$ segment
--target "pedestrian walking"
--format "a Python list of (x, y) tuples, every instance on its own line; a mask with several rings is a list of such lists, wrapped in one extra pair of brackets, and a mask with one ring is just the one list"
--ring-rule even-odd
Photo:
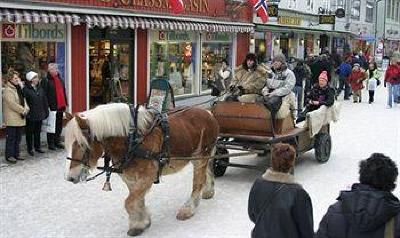
[(400, 53), (394, 53), (394, 55), (391, 59), (390, 64), (386, 71), (384, 81), (385, 79), (385, 85), (388, 89), (388, 93), (387, 108), (392, 108), (394, 102), (395, 102), (399, 99), (400, 95)]
[(356, 63), (355, 63), (353, 67), (353, 69), (348, 79), (349, 82), (351, 86), (353, 93), (353, 102), (356, 103), (361, 103), (362, 99), (362, 91), (361, 91), (364, 87), (363, 82), (367, 77), (365, 72), (362, 68), (361, 70), (360, 64)]
[(304, 62), (302, 60), (298, 60), (297, 64), (293, 71), (295, 75), (296, 79), (296, 83), (294, 87), (293, 91), (295, 94), (297, 101), (297, 107), (298, 113), (303, 110), (304, 96), (304, 91), (305, 83), (308, 77), (308, 72)]
[(379, 71), (375, 62), (371, 63), (370, 62), (368, 70), (366, 71), (367, 75), (367, 84), (366, 82), (368, 92), (369, 94), (369, 104), (373, 103), (374, 101), (374, 97), (376, 88), (380, 85), (380, 81), (379, 79), (381, 75), (380, 75)]
[(281, 238), (312, 238), (314, 234), (313, 227), (313, 213), (311, 200), (307, 192), (295, 180), (294, 176), (290, 174), (295, 162), (296, 154), (294, 147), (288, 144), (278, 143), (272, 147), (272, 156), (271, 161), (272, 167), (265, 172), (262, 177), (256, 180), (253, 185), (250, 192), (248, 204), (248, 214), (251, 220), (255, 225), (251, 233), (251, 238), (268, 238), (272, 237)]
[(25, 116), (29, 113), (29, 107), (23, 95), (22, 84), (20, 77), (18, 72), (13, 70), (9, 70), (7, 77), (8, 82), (6, 84), (3, 93), (3, 112), (4, 120), (6, 127), (6, 144), (5, 157), (6, 161), (13, 164), (17, 163), (17, 160), (24, 160), (24, 158), (20, 157), (20, 145), (23, 128), (26, 124)]
[(337, 71), (337, 73), (339, 76), (339, 88), (337, 92), (337, 96), (339, 96), (342, 90), (343, 91), (344, 89), (344, 100), (350, 100), (351, 88), (348, 82), (348, 78), (350, 75), (352, 71), (351, 61), (351, 57), (347, 57), (345, 61), (341, 63)]
[(398, 169), (393, 160), (383, 154), (377, 153), (373, 153), (368, 159), (361, 161), (359, 168), (359, 183), (353, 184), (350, 191), (341, 191), (336, 203), (330, 206), (320, 223), (319, 228), (316, 234), (316, 238), (348, 237), (355, 238), (400, 238), (400, 204), (399, 199), (394, 196), (392, 192), (396, 186), (396, 181), (398, 174)]
[(39, 83), (39, 78), (36, 72), (31, 71), (26, 74), (26, 84), (23, 90), (24, 94), (30, 110), (26, 118), (26, 141), (28, 154), (34, 157), (33, 146), (35, 151), (39, 153), (45, 153), (41, 148), (41, 141), (40, 137), (42, 124), (42, 120), (46, 119), (49, 114), (47, 99), (45, 93)]
[(48, 147), (51, 150), (56, 150), (56, 148), (64, 149), (64, 145), (61, 143), (62, 123), (63, 113), (66, 109), (67, 105), (67, 101), (65, 88), (64, 83), (59, 73), (57, 64), (51, 62), (48, 66), (48, 73), (47, 78), (42, 81), (42, 86), (48, 101), (49, 109), (52, 111), (56, 111), (56, 124), (55, 133), (47, 133), (47, 137)]

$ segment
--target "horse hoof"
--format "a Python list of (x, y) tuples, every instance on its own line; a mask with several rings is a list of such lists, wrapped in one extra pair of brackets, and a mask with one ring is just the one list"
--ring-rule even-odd
[(179, 220), (186, 220), (193, 216), (194, 214), (194, 213), (190, 207), (184, 207), (180, 209), (176, 217)]
[(215, 191), (203, 191), (202, 194), (202, 198), (205, 199), (210, 199), (214, 197)]
[(127, 233), (129, 236), (137, 236), (143, 233), (145, 229), (131, 228), (133, 229), (129, 229)]

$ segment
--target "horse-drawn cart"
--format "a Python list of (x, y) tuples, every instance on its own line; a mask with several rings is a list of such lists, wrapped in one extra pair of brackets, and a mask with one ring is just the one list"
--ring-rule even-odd
[[(231, 163), (229, 157), (229, 150), (237, 150), (249, 152), (264, 156), (268, 153), (272, 145), (279, 142), (289, 143), (295, 146), (298, 156), (312, 149), (315, 149), (315, 156), (316, 160), (323, 163), (329, 160), (332, 144), (331, 140), (329, 120), (322, 120), (322, 124), (316, 130), (308, 125), (309, 121), (309, 115), (303, 125), (295, 125), (293, 116), (289, 113), (287, 117), (273, 120), (270, 112), (263, 104), (259, 103), (225, 102), (218, 102), (213, 105), (211, 110), (218, 122), (220, 127), (220, 133), (217, 145), (217, 155), (218, 159), (214, 159), (213, 166), (215, 176), (223, 176), (228, 166), (246, 168), (259, 168), (251, 165)], [(321, 113), (328, 113), (326, 111)]]

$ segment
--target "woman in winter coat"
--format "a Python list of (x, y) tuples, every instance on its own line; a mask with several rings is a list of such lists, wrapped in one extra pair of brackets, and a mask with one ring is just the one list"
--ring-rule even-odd
[(356, 103), (358, 102), (359, 104), (362, 100), (362, 95), (361, 90), (364, 88), (363, 81), (368, 77), (363, 69), (361, 69), (360, 64), (356, 63), (355, 63), (353, 67), (353, 69), (349, 77), (348, 76), (348, 80), (351, 86), (353, 93), (353, 102)]
[(400, 238), (400, 201), (392, 193), (396, 185), (396, 181), (398, 174), (398, 169), (395, 163), (388, 157), (379, 153), (374, 153), (368, 159), (361, 161), (359, 171), (359, 177), (360, 183), (353, 184), (350, 191), (342, 191), (335, 204), (331, 205), (321, 221), (315, 238), (384, 238), (388, 237), (395, 238)]
[(263, 176), (255, 181), (250, 192), (248, 204), (248, 214), (251, 220), (255, 225), (250, 237), (254, 238), (312, 238), (314, 234), (313, 227), (313, 215), (311, 199), (306, 191), (299, 184), (295, 182), (294, 176), (290, 174), (295, 162), (296, 152), (292, 145), (279, 143), (272, 147), (272, 169), (268, 169)]
[(41, 141), (40, 136), (42, 124), (42, 120), (46, 119), (49, 113), (48, 108), (47, 98), (43, 90), (39, 84), (38, 74), (32, 71), (31, 71), (26, 74), (26, 78), (27, 82), (23, 90), (27, 102), (30, 109), (26, 119), (26, 134), (27, 148), (28, 152), (32, 157), (34, 154), (33, 152), (32, 141), (34, 146), (35, 151), (39, 153), (45, 153), (41, 148)]
[(392, 108), (393, 104), (393, 102), (395, 102), (399, 99), (400, 95), (400, 53), (395, 53), (391, 60), (391, 64), (390, 65), (386, 71), (384, 81), (385, 79), (385, 85), (387, 86), (388, 90), (388, 95), (387, 108)]
[(297, 109), (299, 113), (303, 108), (304, 99), (303, 101), (304, 94), (304, 91), (305, 83), (308, 79), (310, 75), (309, 74), (304, 62), (300, 59), (297, 63), (296, 67), (294, 68), (293, 73), (295, 74), (296, 82), (295, 86), (293, 90), (296, 96), (297, 102)]
[(6, 126), (6, 145), (5, 158), (7, 162), (14, 164), (19, 160), (25, 160), (20, 157), (20, 146), (22, 131), (26, 123), (25, 116), (29, 113), (29, 108), (23, 95), (22, 86), (21, 80), (19, 76), (19, 73), (13, 70), (10, 70), (7, 75), (8, 82), (5, 86), (3, 93), (3, 113), (4, 119)]
[(367, 76), (367, 82), (366, 82), (368, 93), (369, 91), (369, 101), (370, 105), (373, 101), (374, 103), (374, 97), (375, 91), (380, 82), (379, 78), (380, 78), (381, 75), (378, 70), (375, 62), (371, 63), (370, 63), (368, 67), (369, 67), (367, 71), (366, 70)]
[(326, 71), (324, 71), (320, 74), (319, 79), (319, 81), (306, 96), (306, 103), (307, 103), (305, 108), (299, 115), (297, 120), (295, 121), (298, 123), (305, 120), (306, 119), (306, 115), (307, 113), (318, 109), (323, 105), (329, 107), (333, 105), (335, 100), (335, 90), (328, 85), (328, 76)]

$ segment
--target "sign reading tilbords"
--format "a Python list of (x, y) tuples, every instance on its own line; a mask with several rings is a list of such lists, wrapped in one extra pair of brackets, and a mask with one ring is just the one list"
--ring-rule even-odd
[(335, 24), (335, 15), (319, 15), (319, 24)]
[(65, 25), (61, 24), (11, 24), (5, 23), (1, 25), (1, 33), (0, 38), (5, 41), (61, 41), (59, 42), (65, 41), (66, 31)]

